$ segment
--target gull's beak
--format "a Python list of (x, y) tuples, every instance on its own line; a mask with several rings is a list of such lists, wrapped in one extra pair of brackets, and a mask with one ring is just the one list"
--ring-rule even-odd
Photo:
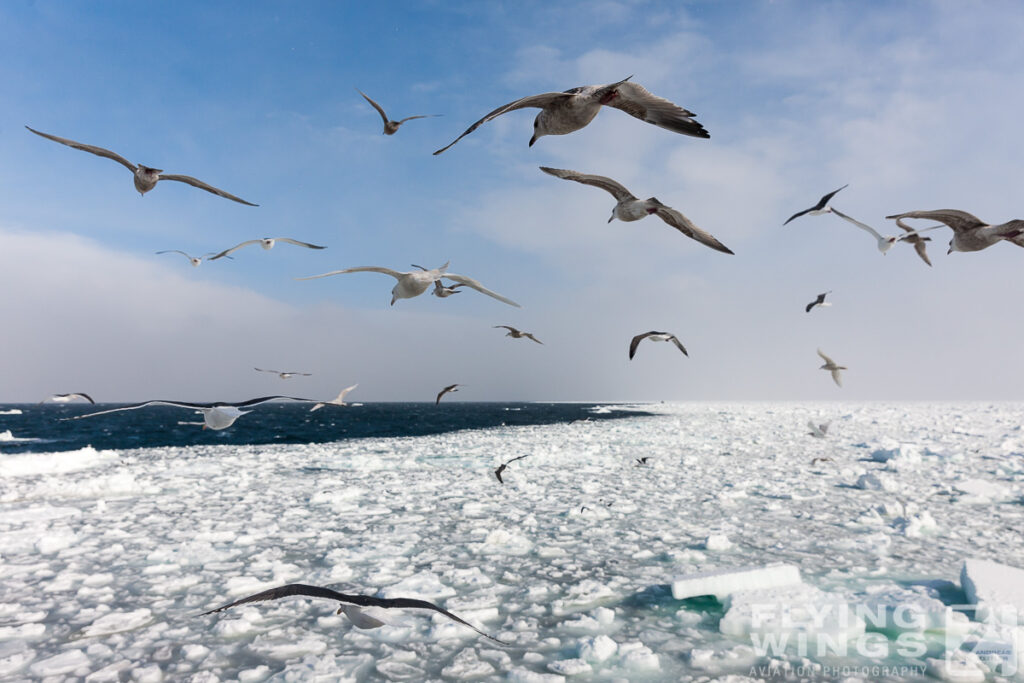
[(396, 297), (393, 296), (391, 300), (390, 305), (393, 306), (396, 300)]
[(537, 136), (535, 135), (533, 136), (532, 136), (529, 142), (528, 146), (532, 147), (536, 140), (537, 140)]
[(608, 219), (607, 223), (611, 223), (614, 219), (615, 217), (613, 213), (612, 216)]
[(949, 255), (953, 253), (953, 249), (954, 248), (950, 247), (947, 252), (947, 255)]

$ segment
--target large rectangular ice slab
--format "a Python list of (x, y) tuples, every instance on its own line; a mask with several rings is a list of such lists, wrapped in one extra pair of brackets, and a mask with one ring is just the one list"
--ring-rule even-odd
[(796, 565), (774, 564), (769, 566), (707, 571), (676, 578), (672, 584), (672, 594), (675, 599), (684, 599), (698, 596), (711, 595), (719, 599), (739, 591), (756, 590), (801, 584), (799, 569)]
[(988, 622), (994, 621), (1012, 626), (1024, 623), (1024, 569), (1003, 565), (990, 560), (966, 559), (961, 570), (961, 585), (970, 604), (976, 605), (976, 620)]
[(803, 651), (813, 651), (822, 653), (864, 633), (866, 626), (864, 619), (838, 594), (826, 592), (812, 586), (800, 584), (781, 587), (734, 592), (725, 601), (726, 613), (720, 621), (720, 632), (735, 637), (758, 637), (754, 645), (767, 643), (766, 637), (773, 638), (772, 642), (783, 650), (792, 637)]

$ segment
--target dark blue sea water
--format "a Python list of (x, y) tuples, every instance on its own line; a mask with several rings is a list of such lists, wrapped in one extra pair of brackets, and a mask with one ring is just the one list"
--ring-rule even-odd
[[(643, 411), (607, 409), (596, 403), (497, 403), (451, 402), (438, 405), (430, 403), (370, 403), (343, 407), (329, 406), (312, 413), (308, 404), (269, 403), (254, 407), (252, 413), (241, 417), (231, 428), (218, 431), (204, 430), (197, 426), (178, 422), (201, 422), (203, 417), (187, 409), (163, 406), (154, 406), (81, 420), (63, 419), (118, 406), (114, 404), (95, 406), (84, 404), (0, 404), (0, 453), (39, 452), (74, 450), (90, 445), (98, 449), (118, 449), (216, 444), (319, 443), (356, 438), (416, 436), (507, 425), (540, 425), (586, 419), (601, 420), (644, 415)], [(21, 415), (2, 414), (10, 409), (21, 409)], [(5, 440), (4, 433), (9, 431), (15, 440)]]

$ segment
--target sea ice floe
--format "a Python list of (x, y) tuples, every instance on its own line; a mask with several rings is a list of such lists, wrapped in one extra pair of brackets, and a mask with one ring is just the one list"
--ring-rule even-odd
[(117, 612), (107, 614), (95, 620), (83, 630), (83, 637), (104, 636), (125, 631), (133, 630), (144, 626), (152, 621), (151, 611), (145, 607), (131, 612)]
[(0, 461), (0, 477), (20, 477), (49, 474), (62, 474), (84, 470), (117, 461), (118, 452), (108, 450), (98, 451), (90, 446), (78, 450), (49, 453), (35, 453), (6, 456)]
[(725, 600), (726, 612), (719, 624), (719, 630), (724, 634), (739, 638), (750, 638), (757, 647), (777, 648), (783, 652), (787, 646), (798, 645), (803, 652), (815, 652), (835, 646), (841, 646), (848, 640), (865, 633), (866, 622), (842, 596), (804, 584), (774, 588), (733, 592)]
[(956, 498), (957, 502), (971, 504), (982, 504), (1014, 500), (1017, 496), (1006, 486), (997, 482), (975, 478), (953, 481), (952, 486), (957, 495)]
[(961, 571), (960, 582), (969, 603), (976, 606), (975, 620), (985, 622), (993, 622), (1013, 626), (1024, 624), (1024, 569), (1005, 565), (989, 560), (972, 558), (964, 561)]
[(724, 551), (729, 549), (733, 546), (727, 535), (723, 534), (713, 534), (708, 536), (707, 536), (703, 544), (705, 549), (712, 551)]
[(436, 600), (456, 595), (455, 589), (442, 583), (438, 576), (430, 572), (421, 572), (405, 578), (400, 581), (381, 590), (380, 596), (386, 598), (408, 597), (426, 600)]
[(759, 567), (747, 567), (735, 569), (712, 570), (678, 577), (672, 583), (672, 596), (678, 600), (707, 595), (721, 599), (734, 592), (773, 588), (801, 583), (800, 573), (798, 567), (781, 563)]
[(871, 629), (899, 632), (911, 632), (961, 630), (966, 629), (968, 620), (964, 614), (957, 612), (934, 596), (932, 590), (923, 586), (902, 587), (891, 584), (874, 588), (869, 588), (867, 597), (862, 602), (864, 609), (863, 613)]

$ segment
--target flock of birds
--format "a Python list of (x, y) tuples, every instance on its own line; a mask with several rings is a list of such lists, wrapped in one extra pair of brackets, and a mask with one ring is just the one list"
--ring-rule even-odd
[[(524, 97), (497, 108), (481, 118), (449, 144), (433, 153), (439, 155), (487, 122), (509, 112), (525, 108), (541, 109), (534, 119), (530, 147), (542, 136), (568, 134), (586, 127), (604, 107), (612, 107), (648, 123), (673, 132), (697, 138), (711, 137), (693, 113), (630, 81), (632, 76), (612, 84), (579, 86), (563, 92), (550, 92)], [(904, 233), (897, 236), (884, 236), (875, 229), (833, 208), (830, 202), (845, 186), (823, 196), (817, 204), (790, 217), (783, 225), (803, 216), (831, 213), (872, 235), (884, 255), (898, 242), (910, 243), (924, 262), (931, 267), (922, 233), (947, 225), (954, 232), (947, 253), (977, 251), (1004, 240), (1024, 248), (1024, 219), (996, 225), (987, 224), (969, 213), (956, 210), (914, 211), (889, 216)], [(376, 628), (387, 623), (380, 610), (412, 608), (434, 611), (496, 642), (504, 643), (448, 611), (428, 601), (405, 598), (389, 599), (340, 593), (327, 588), (298, 584), (289, 584), (257, 593), (206, 612), (212, 614), (243, 604), (295, 596), (323, 598), (340, 602), (339, 613), (344, 613), (357, 628)], [(640, 199), (612, 178), (569, 170), (539, 167), (545, 174), (606, 190), (617, 201), (608, 220), (637, 221), (652, 214), (691, 239), (725, 254), (734, 253), (715, 237), (654, 197)], [(414, 271), (399, 271), (379, 266), (352, 267), (297, 279), (306, 280), (359, 272), (383, 273), (395, 279), (391, 302), (416, 297), (432, 288), (433, 295), (443, 299), (467, 287), (509, 305), (519, 307), (516, 302), (487, 288), (474, 278), (447, 272), (448, 263), (432, 270), (413, 264)], [(266, 396), (239, 402), (200, 403), (179, 401), (153, 400), (68, 418), (80, 419), (157, 405), (181, 407), (200, 412), (204, 417), (203, 427), (216, 430), (229, 427), (250, 408), (269, 401), (287, 400), (314, 403), (314, 411), (329, 405), (344, 407), (346, 395), (357, 387), (353, 385), (341, 391), (335, 399), (323, 402), (282, 395)], [(45, 133), (26, 126), (31, 132), (46, 139), (120, 163), (133, 173), (134, 186), (141, 195), (154, 189), (160, 180), (182, 182), (246, 206), (259, 206), (198, 179), (134, 163), (110, 150)], [(163, 250), (157, 254), (176, 253), (185, 256), (194, 267), (204, 261), (225, 258), (248, 245), (257, 244), (269, 251), (278, 241), (317, 251), (325, 247), (285, 237), (247, 240), (225, 250), (194, 257), (181, 250)], [(630, 360), (643, 340), (673, 343), (685, 356), (689, 354), (673, 333), (652, 331), (633, 336), (629, 346)], [(383, 119), (384, 135), (394, 135), (406, 121), (440, 115), (418, 115), (392, 121), (377, 102), (359, 91)], [(846, 370), (818, 348), (823, 365), (838, 386), (842, 386), (840, 371)], [(60, 402), (82, 399), (95, 403), (87, 393), (56, 394), (49, 399)], [(525, 338), (543, 344), (535, 336), (508, 325), (501, 325), (513, 339)], [(940, 224), (913, 230), (903, 219), (935, 220)], [(811, 436), (824, 438), (830, 425), (809, 423)], [(522, 455), (502, 463), (493, 473), (500, 483), (508, 464), (528, 456)], [(284, 379), (305, 373), (254, 368), (260, 372), (273, 373)], [(807, 311), (826, 305), (827, 291), (805, 307)], [(447, 394), (458, 391), (459, 384), (451, 384), (437, 393), (436, 404)]]

